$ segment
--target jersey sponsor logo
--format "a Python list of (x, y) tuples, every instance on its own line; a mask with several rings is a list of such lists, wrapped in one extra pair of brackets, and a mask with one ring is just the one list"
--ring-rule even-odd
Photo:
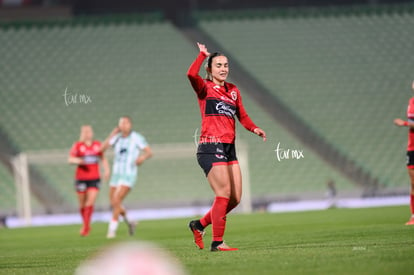
[(232, 106), (224, 102), (218, 102), (216, 105), (216, 110), (217, 110), (219, 114), (224, 114), (224, 115), (233, 117), (236, 113), (234, 106)]
[(236, 106), (230, 103), (222, 101), (218, 99), (214, 98), (211, 98), (206, 100), (205, 114), (208, 115), (215, 116), (213, 115), (218, 115), (225, 116), (233, 118), (236, 113)]
[(83, 160), (85, 164), (89, 164), (98, 163), (99, 159), (97, 156), (93, 155), (86, 155), (88, 156), (84, 156), (83, 159)]
[(127, 153), (127, 148), (120, 148), (120, 149), (119, 153), (122, 154)]

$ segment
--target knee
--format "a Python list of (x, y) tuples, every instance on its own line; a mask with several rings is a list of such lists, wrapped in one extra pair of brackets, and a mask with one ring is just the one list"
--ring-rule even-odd
[(216, 193), (217, 196), (228, 198), (231, 198), (231, 192), (230, 188), (224, 187), (222, 188), (220, 188)]

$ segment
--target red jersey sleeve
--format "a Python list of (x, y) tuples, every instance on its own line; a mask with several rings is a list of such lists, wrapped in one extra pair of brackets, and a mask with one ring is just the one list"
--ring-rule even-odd
[(78, 157), (78, 142), (75, 142), (72, 146), (71, 150), (70, 148), (70, 153), (69, 153), (71, 157)]
[(206, 53), (200, 52), (196, 59), (194, 61), (190, 66), (187, 72), (187, 77), (188, 77), (193, 88), (199, 98), (203, 98), (206, 96), (206, 92), (204, 88), (205, 87), (205, 83), (203, 78), (199, 75), (199, 71), (203, 62), (207, 56), (206, 57)]
[(240, 93), (239, 92), (237, 103), (237, 107), (238, 113), (237, 111), (237, 116), (241, 124), (248, 130), (252, 132), (257, 128), (258, 128), (255, 124), (251, 119), (247, 113), (243, 105), (242, 100)]

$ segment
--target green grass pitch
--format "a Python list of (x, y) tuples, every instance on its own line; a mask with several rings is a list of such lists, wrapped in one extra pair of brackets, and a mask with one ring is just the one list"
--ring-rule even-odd
[[(139, 224), (136, 236), (132, 238), (127, 236), (126, 228), (121, 224), (117, 240), (105, 240), (107, 224), (95, 223), (90, 236), (85, 238), (78, 237), (79, 226), (65, 226), (12, 229), (0, 229), (0, 274), (72, 274), (77, 266), (86, 258), (101, 248), (118, 241), (135, 240), (145, 240), (153, 242), (167, 249), (182, 262), (189, 274), (414, 274), (414, 226), (404, 226), (409, 214), (408, 206), (364, 209), (333, 209), (321, 211), (275, 214), (229, 215), (225, 238), (227, 243), (241, 250), (233, 252), (219, 252), (213, 253), (207, 250), (198, 250), (192, 242), (192, 237), (187, 227), (188, 219), (179, 219), (148, 221), (143, 221)], [(207, 246), (210, 244), (211, 232), (209, 227), (205, 239)]]

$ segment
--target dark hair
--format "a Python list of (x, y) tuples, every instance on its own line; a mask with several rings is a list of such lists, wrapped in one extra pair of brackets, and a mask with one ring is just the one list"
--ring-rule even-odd
[(131, 124), (132, 122), (132, 121), (131, 117), (127, 115), (124, 115), (119, 118), (124, 118), (127, 119)]
[(215, 57), (221, 56), (225, 56), (225, 55), (219, 52), (215, 52), (211, 54), (210, 55), (208, 58), (206, 66), (207, 75), (206, 76), (207, 79), (212, 80), (212, 78), (211, 74), (208, 69), (211, 69), (212, 65), (212, 62)]
[(210, 55), (207, 61), (207, 67), (210, 68), (211, 68), (212, 65), (212, 61), (215, 57), (219, 56), (223, 56), (225, 55), (219, 52), (214, 52), (214, 53)]

